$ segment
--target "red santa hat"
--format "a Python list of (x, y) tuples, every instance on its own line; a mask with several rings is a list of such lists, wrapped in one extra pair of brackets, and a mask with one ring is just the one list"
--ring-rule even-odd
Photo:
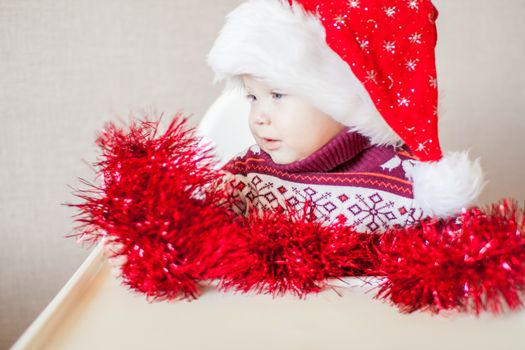
[(443, 156), (439, 142), (437, 106), (438, 98), (434, 48), (437, 40), (436, 21), (438, 12), (430, 0), (352, 0), (348, 1), (308, 0), (247, 0), (227, 16), (227, 21), (208, 56), (208, 62), (215, 73), (215, 81), (227, 80), (229, 87), (240, 84), (242, 74), (248, 74), (258, 77), (271, 85), (299, 95), (336, 120), (367, 137), (375, 145), (397, 145), (405, 143), (418, 159), (414, 167), (407, 170), (407, 175), (413, 182), (415, 201), (426, 213), (440, 218), (457, 214), (477, 198), (483, 186), (483, 174), (478, 160), (470, 162), (467, 152), (452, 152)]

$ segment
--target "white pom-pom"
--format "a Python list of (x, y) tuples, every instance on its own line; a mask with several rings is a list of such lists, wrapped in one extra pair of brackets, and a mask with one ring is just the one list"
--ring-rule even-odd
[(421, 209), (430, 216), (441, 218), (452, 216), (460, 213), (463, 208), (468, 208), (476, 199), (485, 185), (483, 172), (480, 165), (479, 158), (472, 162), (468, 156), (468, 152), (463, 152), (452, 152), (443, 157), (440, 161), (434, 162), (417, 162), (411, 169), (407, 169), (407, 175), (413, 182), (414, 199)]

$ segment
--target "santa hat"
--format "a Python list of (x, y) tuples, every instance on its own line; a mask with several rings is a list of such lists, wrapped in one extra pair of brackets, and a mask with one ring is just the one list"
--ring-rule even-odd
[(227, 16), (227, 21), (208, 56), (208, 62), (215, 73), (215, 81), (227, 80), (229, 87), (240, 83), (241, 75), (248, 74), (258, 77), (270, 85), (301, 96), (336, 120), (369, 138), (373, 145), (397, 145), (405, 143), (418, 160), (413, 168), (407, 170), (407, 176), (413, 181), (414, 199), (425, 212), (436, 217), (452, 216), (469, 206), (478, 196), (483, 186), (483, 174), (478, 160), (470, 162), (467, 152), (454, 152), (443, 156), (438, 139), (437, 84), (434, 52), (437, 38), (435, 21), (439, 13), (429, 0), (362, 0), (340, 1), (316, 0), (247, 0)]

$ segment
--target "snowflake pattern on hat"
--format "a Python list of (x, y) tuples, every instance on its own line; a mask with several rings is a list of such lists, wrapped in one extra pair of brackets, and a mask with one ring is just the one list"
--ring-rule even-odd
[(437, 106), (438, 94), (434, 51), (437, 39), (435, 22), (438, 16), (438, 12), (430, 0), (362, 0), (340, 1), (299, 0), (294, 2), (301, 5), (305, 10), (314, 14), (322, 23), (326, 32), (326, 42), (348, 65), (357, 78), (362, 82), (380, 114), (421, 161), (432, 161), (441, 159), (442, 154), (438, 139)]

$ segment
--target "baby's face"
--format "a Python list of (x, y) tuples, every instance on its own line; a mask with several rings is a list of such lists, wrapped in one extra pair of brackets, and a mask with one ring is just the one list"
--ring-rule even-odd
[(273, 88), (249, 75), (243, 75), (244, 86), (251, 105), (249, 120), (250, 129), (259, 147), (269, 154), (274, 162), (280, 164), (292, 163), (307, 157), (319, 149), (346, 127), (297, 96), (286, 94), (288, 92)]

